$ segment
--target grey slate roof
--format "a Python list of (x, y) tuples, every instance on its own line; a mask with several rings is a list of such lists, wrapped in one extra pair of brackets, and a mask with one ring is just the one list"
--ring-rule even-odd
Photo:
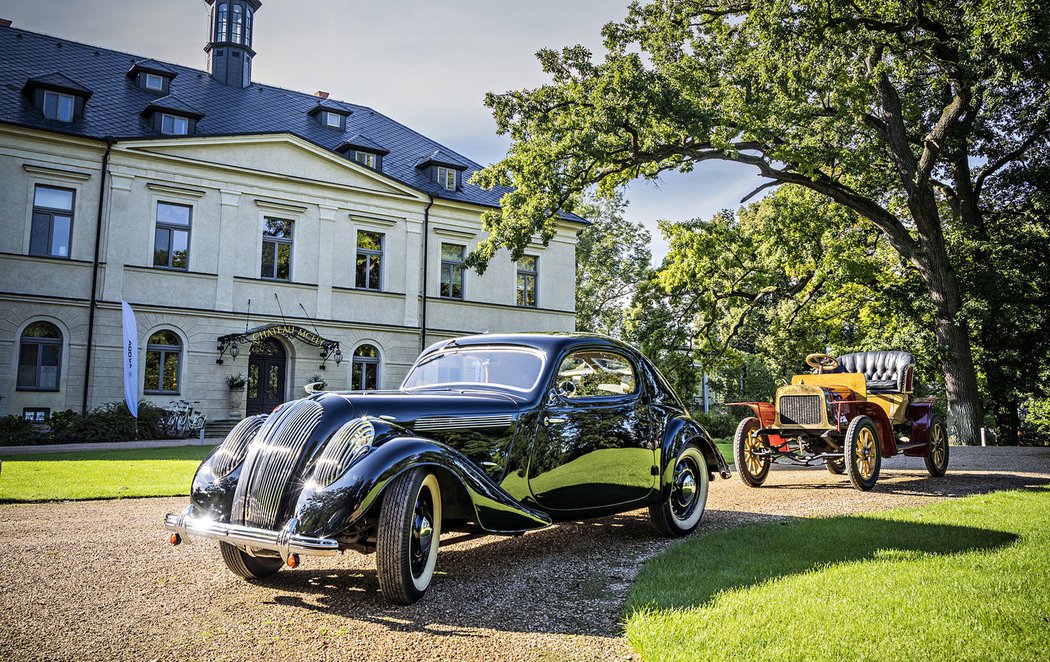
[(128, 76), (134, 72), (141, 71), (173, 77), (178, 74), (174, 69), (162, 63), (152, 59), (146, 59), (135, 62), (128, 72)]
[[(333, 152), (349, 136), (362, 135), (390, 152), (383, 157), (383, 174), (434, 197), (497, 208), (506, 189), (485, 190), (465, 182), (481, 165), (368, 107), (350, 103), (320, 99), (314, 95), (256, 83), (244, 89), (225, 86), (203, 71), (171, 63), (148, 61), (153, 66), (162, 66), (174, 75), (169, 93), (182, 105), (203, 115), (196, 127), (196, 136), (217, 136), (288, 133)], [(139, 88), (126, 73), (137, 63), (143, 64), (145, 58), (11, 27), (0, 27), (0, 123), (22, 126), (98, 139), (151, 139), (161, 137), (142, 114), (151, 103), (159, 104), (156, 93)], [(71, 124), (44, 119), (23, 89), (29, 79), (55, 73), (93, 92), (82, 118)], [(465, 168), (462, 190), (447, 191), (416, 165), (439, 153), (450, 163)], [(345, 131), (324, 127), (307, 113), (320, 105), (349, 112)], [(564, 214), (564, 219), (587, 223), (578, 216)]]
[(367, 137), (360, 134), (356, 134), (338, 145), (336, 150), (340, 152), (348, 148), (353, 148), (371, 152), (384, 156), (390, 151), (378, 144)]
[(165, 110), (191, 117), (198, 120), (204, 116), (203, 112), (191, 106), (172, 94), (153, 100), (147, 105), (147, 110), (151, 112), (157, 110)]

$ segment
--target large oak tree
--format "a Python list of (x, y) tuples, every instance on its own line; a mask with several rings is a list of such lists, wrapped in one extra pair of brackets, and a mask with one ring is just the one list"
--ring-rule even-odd
[(597, 63), (583, 46), (541, 51), (538, 55), (552, 82), (538, 88), (487, 96), (500, 130), (513, 138), (507, 157), (476, 175), (477, 183), (512, 186), (500, 209), (484, 215), (489, 237), (470, 258), (481, 269), (501, 246), (519, 256), (532, 235), (553, 236), (556, 210), (574, 211), (582, 193), (595, 184), (607, 192), (635, 178), (654, 178), (666, 171), (688, 172), (703, 161), (726, 160), (749, 164), (771, 184), (791, 183), (809, 188), (852, 210), (881, 231), (891, 246), (919, 273), (935, 309), (935, 327), (952, 421), (961, 440), (972, 444), (980, 427), (981, 409), (959, 274), (946, 246), (946, 208), (959, 223), (978, 226), (986, 221), (982, 196), (991, 179), (1046, 138), (1050, 117), (1048, 42), (1050, 13), (1046, 0), (860, 0), (841, 2), (822, 0), (660, 0), (631, 6), (626, 20), (605, 27), (606, 57)]

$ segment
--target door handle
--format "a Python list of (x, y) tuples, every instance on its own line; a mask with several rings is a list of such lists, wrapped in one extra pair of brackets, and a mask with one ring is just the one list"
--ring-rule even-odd
[(544, 421), (545, 425), (557, 424), (564, 423), (568, 420), (564, 417), (545, 417)]

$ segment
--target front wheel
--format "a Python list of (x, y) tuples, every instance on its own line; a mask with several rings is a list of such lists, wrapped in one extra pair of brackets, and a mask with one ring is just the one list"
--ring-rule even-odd
[(709, 474), (706, 461), (701, 452), (694, 446), (686, 446), (676, 460), (673, 479), (668, 499), (657, 505), (649, 506), (649, 515), (654, 526), (662, 535), (670, 537), (681, 537), (689, 534), (697, 527), (705, 509), (709, 482)]
[(934, 415), (931, 421), (930, 430), (930, 444), (929, 453), (924, 459), (928, 473), (933, 477), (941, 477), (945, 475), (949, 460), (949, 454), (948, 437), (943, 418), (939, 415)]
[(878, 433), (874, 421), (867, 416), (859, 416), (851, 421), (847, 429), (844, 441), (845, 452), (844, 457), (846, 472), (850, 481), (855, 488), (862, 491), (869, 491), (874, 487), (878, 479), (881, 466), (881, 454), (878, 441)]
[(744, 483), (751, 487), (760, 487), (766, 479), (770, 468), (770, 459), (768, 455), (756, 454), (756, 451), (769, 451), (761, 436), (756, 433), (760, 428), (759, 418), (749, 417), (744, 419), (739, 423), (734, 436), (733, 447), (734, 459), (739, 476)]
[(220, 540), (220, 549), (222, 557), (229, 570), (235, 574), (245, 579), (262, 579), (275, 574), (283, 567), (284, 563), (282, 559), (249, 555), (234, 545)]
[(406, 605), (417, 601), (423, 596), (431, 583), (437, 559), (441, 524), (441, 495), (437, 475), (422, 469), (413, 469), (402, 474), (389, 485), (381, 506), (377, 537), (377, 571), (381, 593), (391, 602)]

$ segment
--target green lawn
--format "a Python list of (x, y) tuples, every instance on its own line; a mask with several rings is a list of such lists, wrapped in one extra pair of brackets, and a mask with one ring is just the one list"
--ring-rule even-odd
[(631, 591), (626, 608), (626, 634), (632, 646), (648, 660), (736, 659), (741, 660), (1044, 660), (1050, 644), (1050, 491), (1043, 489), (976, 496), (931, 506), (861, 516), (798, 520), (789, 523), (752, 526), (694, 537), (647, 563)]
[(715, 440), (716, 446), (730, 465), (734, 463), (732, 441)]
[(210, 450), (212, 446), (186, 446), (169, 448), (42, 454), (0, 457), (4, 461), (0, 478), (0, 502), (17, 502), (187, 495), (193, 475), (200, 462)]

